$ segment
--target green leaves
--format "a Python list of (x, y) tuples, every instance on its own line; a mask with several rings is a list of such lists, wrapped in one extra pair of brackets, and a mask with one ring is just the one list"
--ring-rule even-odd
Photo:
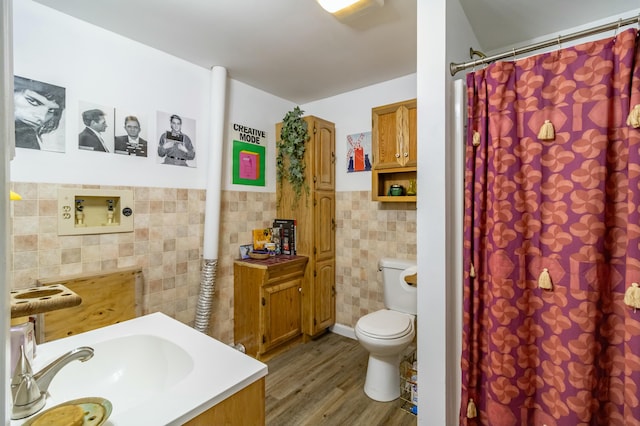
[(304, 161), (304, 157), (306, 148), (305, 142), (309, 140), (308, 127), (307, 123), (302, 117), (303, 112), (297, 105), (293, 110), (288, 112), (283, 119), (276, 161), (277, 175), (277, 180), (281, 187), (285, 180), (290, 184), (294, 193), (293, 207), (295, 208), (304, 188), (306, 194), (309, 194), (309, 187), (305, 181), (305, 175), (306, 165)]

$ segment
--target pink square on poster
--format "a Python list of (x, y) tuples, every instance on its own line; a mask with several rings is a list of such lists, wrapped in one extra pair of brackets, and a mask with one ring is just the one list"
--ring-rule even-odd
[(239, 158), (240, 162), (239, 173), (239, 177), (245, 179), (257, 180), (259, 176), (259, 154), (255, 152), (247, 151), (240, 151)]

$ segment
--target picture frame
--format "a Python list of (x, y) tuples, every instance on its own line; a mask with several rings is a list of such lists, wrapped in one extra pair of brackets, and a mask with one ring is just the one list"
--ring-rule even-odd
[(246, 259), (250, 258), (249, 253), (253, 252), (253, 245), (251, 244), (248, 244), (244, 245), (240, 245), (239, 249), (240, 253), (240, 258), (242, 259)]

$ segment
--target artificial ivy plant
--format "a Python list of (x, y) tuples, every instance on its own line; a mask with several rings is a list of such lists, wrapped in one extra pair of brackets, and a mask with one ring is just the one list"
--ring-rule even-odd
[(284, 180), (290, 184), (294, 194), (293, 205), (295, 207), (304, 190), (307, 195), (309, 194), (309, 187), (305, 179), (305, 173), (306, 165), (304, 161), (304, 156), (306, 148), (306, 143), (309, 139), (308, 128), (307, 122), (302, 117), (303, 111), (297, 106), (291, 111), (287, 112), (283, 120), (278, 143), (277, 162), (276, 166), (277, 170), (277, 180), (281, 188)]

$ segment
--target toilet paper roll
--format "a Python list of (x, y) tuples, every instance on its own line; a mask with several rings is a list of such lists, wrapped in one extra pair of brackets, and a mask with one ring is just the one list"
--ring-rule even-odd
[(417, 266), (412, 266), (400, 272), (400, 276), (401, 282), (406, 283), (410, 285), (415, 286), (417, 285)]

